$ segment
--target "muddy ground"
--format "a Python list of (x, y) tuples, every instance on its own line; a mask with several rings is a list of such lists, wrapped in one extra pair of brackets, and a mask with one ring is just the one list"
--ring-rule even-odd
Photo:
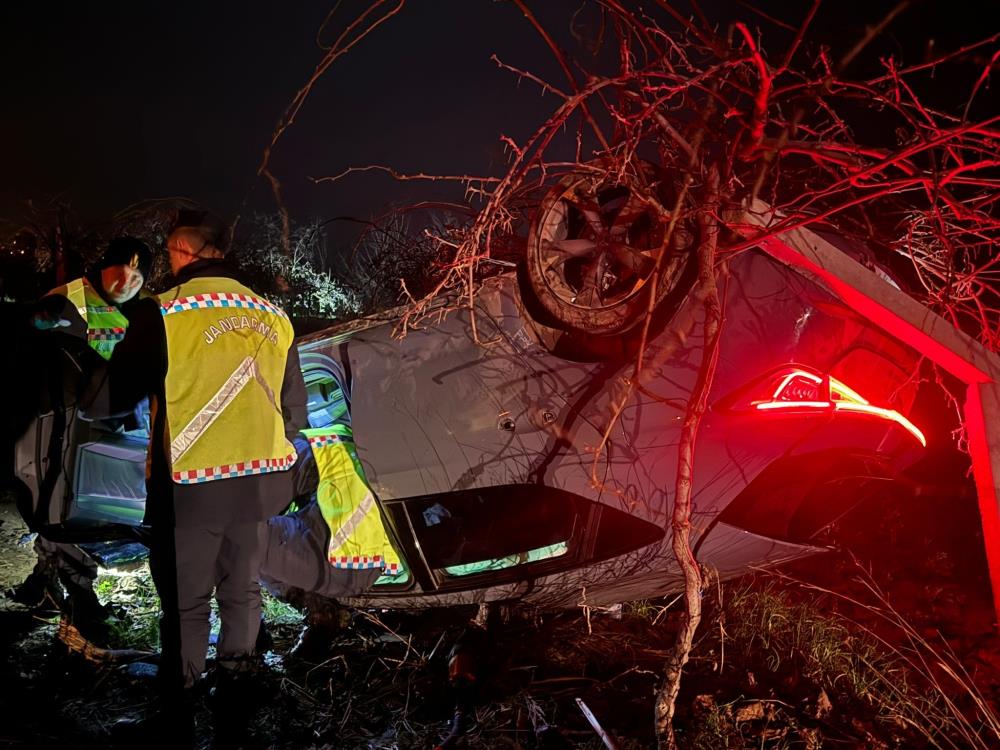
[[(781, 748), (1000, 747), (1000, 727), (994, 726), (1000, 681), (1000, 659), (974, 499), (950, 504), (947, 515), (930, 499), (908, 508), (870, 508), (841, 523), (861, 566), (846, 552), (824, 554), (780, 571), (800, 582), (758, 573), (714, 587), (706, 596), (706, 615), (678, 704), (679, 737), (683, 748)], [(497, 612), (486, 634), (470, 626), (473, 610), (437, 610), (421, 613), (353, 612), (320, 661), (302, 661), (287, 657), (302, 625), (295, 611), (271, 601), (265, 611), (275, 643), (259, 672), (257, 703), (246, 718), (259, 748), (431, 748), (446, 735), (456, 699), (473, 705), (468, 733), (458, 748), (604, 747), (584, 718), (575, 699), (582, 699), (623, 748), (652, 748), (652, 699), (679, 614), (660, 600), (625, 604), (614, 612)], [(144, 715), (154, 701), (150, 668), (142, 663), (94, 663), (57, 640), (58, 618), (0, 600), (0, 746), (12, 748), (109, 747), (109, 728), (118, 719)], [(98, 589), (119, 615), (113, 633), (117, 647), (155, 648), (155, 600), (142, 568), (122, 577), (102, 576)], [(7, 589), (27, 575), (33, 560), (29, 536), (11, 504), (0, 502), (0, 589)], [(469, 643), (476, 664), (477, 684), (456, 694), (448, 679), (449, 652), (460, 638)], [(211, 714), (201, 705), (198, 717), (201, 747), (212, 746)], [(934, 661), (949, 662), (949, 653), (967, 685), (958, 685)], [(889, 605), (900, 613), (900, 623), (882, 617)], [(928, 643), (931, 655), (918, 656), (914, 641)], [(881, 603), (871, 592), (874, 584), (886, 595)]]

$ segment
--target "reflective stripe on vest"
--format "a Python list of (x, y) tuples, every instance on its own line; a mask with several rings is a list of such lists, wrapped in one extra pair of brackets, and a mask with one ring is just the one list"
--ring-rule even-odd
[(167, 337), (168, 367), (165, 386), (169, 457), (173, 481), (180, 484), (197, 483), (285, 470), (295, 462), (296, 452), (285, 436), (280, 394), (289, 349), (293, 344), (293, 330), (283, 310), (230, 278), (196, 278), (158, 296)]
[(123, 339), (129, 322), (118, 308), (107, 304), (85, 278), (79, 278), (55, 289), (49, 293), (65, 296), (77, 310), (87, 327), (87, 339), (90, 346), (105, 359), (110, 359), (114, 346)]
[(365, 480), (350, 430), (341, 424), (330, 427), (302, 430), (302, 434), (307, 437), (315, 459), (319, 476), (317, 501), (323, 517), (331, 532), (327, 555), (329, 563), (337, 568), (350, 569), (382, 568), (387, 575), (396, 575), (400, 569), (400, 557), (393, 548), (375, 499)]

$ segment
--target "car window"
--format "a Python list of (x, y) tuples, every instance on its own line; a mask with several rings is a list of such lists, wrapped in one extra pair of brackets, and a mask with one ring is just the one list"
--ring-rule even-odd
[(496, 570), (564, 555), (579, 523), (578, 503), (571, 494), (554, 492), (542, 495), (530, 489), (521, 487), (494, 488), (438, 496), (409, 506), (412, 523), (429, 567), (446, 575), (461, 576)]
[(306, 407), (309, 413), (309, 427), (328, 427), (335, 424), (350, 425), (351, 419), (348, 402), (336, 373), (339, 369), (331, 358), (316, 354), (304, 354), (300, 357), (302, 364), (302, 377), (306, 384)]
[(567, 553), (569, 547), (567, 542), (556, 543), (514, 555), (462, 565), (449, 566), (443, 569), (447, 575), (458, 577), (501, 570), (519, 565), (561, 557)]
[(389, 504), (398, 526), (413, 529), (414, 538), (413, 553), (421, 556), (438, 589), (456, 589), (549, 574), (581, 564), (610, 558), (660, 541), (665, 536), (662, 528), (639, 517), (561, 489), (539, 485), (518, 484), (476, 488), (396, 501)]
[(94, 421), (78, 418), (73, 426), (75, 451), (72, 471), (73, 477), (73, 496), (65, 519), (75, 524), (86, 523), (121, 524), (135, 527), (141, 523), (144, 515), (146, 492), (146, 464), (149, 433), (149, 400), (143, 399), (132, 414), (125, 417)]
[(74, 520), (137, 525), (141, 523), (144, 514), (146, 490), (145, 486), (146, 444), (141, 441), (131, 440), (118, 434), (108, 432), (100, 435), (94, 440), (82, 443), (77, 448), (74, 498), (69, 517)]

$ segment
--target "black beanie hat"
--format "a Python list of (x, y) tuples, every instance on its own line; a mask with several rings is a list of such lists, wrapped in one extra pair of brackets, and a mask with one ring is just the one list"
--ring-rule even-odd
[(116, 265), (127, 265), (137, 269), (142, 274), (144, 279), (148, 278), (152, 263), (152, 255), (147, 245), (142, 241), (136, 238), (126, 236), (113, 239), (95, 266), (95, 270), (101, 270)]
[(171, 227), (170, 232), (182, 228), (196, 228), (207, 243), (221, 251), (225, 251), (228, 244), (228, 228), (221, 218), (209, 211), (198, 209), (180, 209)]

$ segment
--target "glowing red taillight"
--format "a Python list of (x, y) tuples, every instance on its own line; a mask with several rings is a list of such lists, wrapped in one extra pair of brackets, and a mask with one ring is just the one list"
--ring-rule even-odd
[(897, 410), (872, 405), (858, 393), (837, 379), (829, 376), (823, 377), (802, 369), (790, 369), (779, 373), (770, 382), (774, 385), (766, 390), (767, 397), (749, 402), (749, 406), (760, 411), (810, 411), (817, 410), (846, 412), (869, 415), (897, 423), (915, 437), (926, 448), (926, 440), (922, 432)]

